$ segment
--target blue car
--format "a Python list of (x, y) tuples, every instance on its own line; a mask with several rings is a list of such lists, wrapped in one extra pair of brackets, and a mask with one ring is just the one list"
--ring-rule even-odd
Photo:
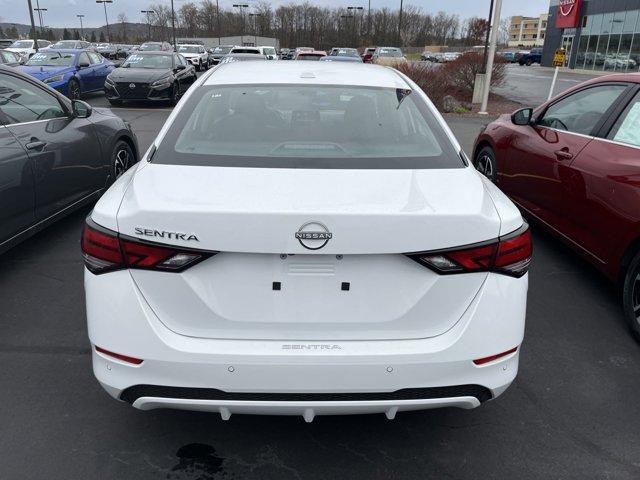
[(17, 67), (21, 71), (43, 82), (71, 99), (78, 99), (85, 93), (104, 91), (105, 77), (115, 69), (115, 65), (98, 53), (88, 50), (66, 49), (42, 49), (31, 57), (24, 65)]

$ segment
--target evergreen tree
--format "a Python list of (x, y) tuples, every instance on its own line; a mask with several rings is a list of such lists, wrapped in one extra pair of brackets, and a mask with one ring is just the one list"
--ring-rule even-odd
[(1, 26), (0, 27), (0, 37), (5, 38), (6, 38), (6, 36)]
[(63, 40), (69, 40), (71, 39), (71, 35), (68, 29), (65, 27), (63, 31)]
[(74, 30), (73, 37), (74, 40), (80, 40), (80, 34), (78, 30)]
[(96, 43), (96, 38), (95, 33), (93, 30), (91, 33), (90, 39), (90, 43)]
[(99, 43), (104, 43), (106, 42), (104, 32), (102, 31), (100, 31), (99, 39)]

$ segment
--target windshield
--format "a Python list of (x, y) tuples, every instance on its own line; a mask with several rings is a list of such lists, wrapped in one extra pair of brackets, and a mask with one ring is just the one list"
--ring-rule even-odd
[(340, 48), (342, 49), (337, 49), (330, 53), (334, 56), (350, 56), (359, 57), (358, 53), (356, 49), (350, 49)]
[(179, 46), (178, 48), (178, 52), (183, 53), (198, 53), (199, 51), (199, 47), (197, 46)]
[(31, 40), (22, 40), (20, 41), (16, 41), (12, 44), (11, 44), (10, 48), (32, 48), (33, 46), (33, 41)]
[(297, 56), (297, 59), (300, 60), (317, 61), (321, 58), (325, 56), (326, 55), (316, 54), (302, 53)]
[(294, 168), (453, 168), (464, 166), (462, 160), (423, 100), (414, 91), (388, 88), (315, 85), (266, 85), (201, 87), (192, 94), (171, 125), (154, 156), (153, 163), (216, 166)]
[(231, 53), (239, 53), (256, 54), (260, 54), (261, 52), (259, 50), (251, 48), (235, 48), (233, 49), (232, 49)]
[(230, 52), (232, 48), (233, 47), (216, 47), (213, 49), (213, 53), (220, 54), (226, 54)]
[(156, 51), (161, 49), (161, 44), (157, 43), (148, 43), (142, 45), (139, 50), (144, 51)]
[(25, 64), (29, 66), (69, 66), (73, 65), (75, 54), (71, 53), (40, 51), (32, 56)]
[(131, 54), (125, 61), (120, 68), (134, 68), (157, 69), (169, 69), (173, 67), (172, 59), (172, 55), (152, 54)]
[(77, 46), (75, 41), (60, 41), (56, 43), (50, 48), (67, 49), (73, 49)]
[(402, 52), (400, 50), (396, 49), (380, 49), (378, 53), (379, 56), (390, 57), (400, 57), (402, 56)]
[(263, 49), (265, 54), (268, 55), (276, 55), (276, 53), (275, 48), (269, 47), (267, 47)]

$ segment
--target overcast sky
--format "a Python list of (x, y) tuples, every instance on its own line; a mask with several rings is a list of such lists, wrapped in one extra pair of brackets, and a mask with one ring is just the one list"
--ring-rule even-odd
[[(91, 27), (104, 25), (104, 8), (93, 0), (32, 0), (34, 8), (39, 1), (40, 7), (49, 9), (44, 14), (44, 21), (46, 25), (54, 27), (76, 27), (77, 19), (75, 14), (85, 14), (84, 24)], [(413, 5), (430, 12), (444, 11), (457, 14), (463, 18), (474, 16), (487, 16), (490, 0), (404, 0), (404, 5)], [(130, 21), (142, 21), (140, 11), (152, 3), (170, 4), (170, 0), (114, 0), (113, 4), (107, 5), (110, 22), (115, 19), (120, 12), (125, 12)], [(503, 16), (522, 15), (535, 16), (548, 10), (550, 0), (503, 0)], [(0, 22), (29, 24), (27, 0), (0, 0)], [(369, 0), (310, 0), (310, 3), (322, 6), (336, 6), (359, 5), (367, 7)], [(400, 0), (371, 0), (372, 8), (387, 7), (398, 8)], [(220, 8), (230, 8), (236, 0), (220, 0)], [(271, 2), (274, 7), (281, 4), (297, 3), (291, 0), (283, 1), (275, 0)], [(176, 9), (190, 0), (174, 0)], [(244, 0), (250, 4), (257, 0)], [(198, 4), (200, 0), (194, 0)]]

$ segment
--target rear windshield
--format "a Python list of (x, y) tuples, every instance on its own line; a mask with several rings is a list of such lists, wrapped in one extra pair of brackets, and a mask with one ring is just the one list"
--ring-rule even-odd
[(73, 64), (75, 57), (75, 53), (67, 53), (51, 51), (45, 51), (41, 51), (33, 55), (25, 64), (29, 66), (70, 66)]
[(202, 86), (189, 97), (158, 147), (153, 159), (154, 163), (183, 165), (274, 168), (415, 169), (463, 167), (463, 162), (441, 127), (416, 92), (387, 88), (305, 85)]

